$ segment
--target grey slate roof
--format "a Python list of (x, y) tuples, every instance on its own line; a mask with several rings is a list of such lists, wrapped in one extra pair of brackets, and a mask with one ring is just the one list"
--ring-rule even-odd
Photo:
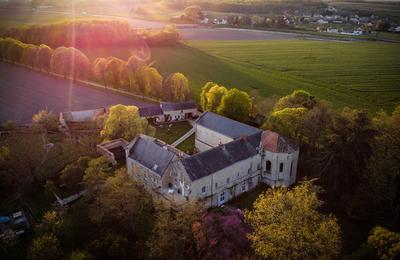
[(233, 120), (216, 114), (211, 112), (206, 112), (197, 120), (197, 124), (200, 125), (234, 139), (244, 136), (249, 136), (261, 132), (262, 130)]
[(247, 137), (244, 137), (206, 151), (181, 160), (181, 162), (192, 181), (202, 178), (245, 159), (252, 157), (258, 153), (257, 148), (259, 145), (261, 137), (261, 132)]
[(174, 153), (164, 148), (159, 144), (156, 143), (152, 140), (148, 138), (143, 138), (142, 136), (138, 136), (134, 144), (129, 152), (129, 158), (136, 160), (138, 162), (144, 166), (152, 170), (161, 176), (162, 176), (164, 172), (175, 155)]
[(163, 115), (163, 112), (159, 105), (155, 105), (151, 106), (143, 107), (139, 108), (139, 113), (141, 117), (149, 117), (154, 116)]
[(197, 104), (193, 101), (187, 101), (185, 102), (173, 103), (165, 102), (161, 102), (160, 104), (162, 111), (166, 112), (170, 111), (174, 111), (192, 109), (197, 109)]

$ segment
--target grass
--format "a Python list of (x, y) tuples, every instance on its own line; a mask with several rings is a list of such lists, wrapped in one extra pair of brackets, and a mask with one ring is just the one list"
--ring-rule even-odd
[[(208, 81), (213, 81), (229, 87), (236, 87), (245, 91), (256, 90), (260, 96), (265, 98), (286, 95), (297, 89), (304, 89), (319, 97), (331, 101), (336, 108), (347, 106), (357, 108), (368, 108), (371, 113), (384, 109), (390, 111), (400, 102), (400, 62), (400, 44), (393, 44), (377, 42), (347, 42), (296, 40), (288, 41), (194, 41), (174, 47), (152, 47), (152, 59), (156, 68), (161, 72), (164, 77), (173, 72), (181, 72), (188, 76), (193, 97), (197, 99), (203, 85)], [(97, 57), (106, 57), (112, 55), (126, 60), (134, 50), (128, 48), (98, 49), (83, 49), (92, 61)]]
[[(171, 144), (182, 136), (192, 128), (192, 126), (187, 122), (177, 122), (179, 123), (166, 124), (160, 125), (156, 127), (156, 131), (155, 138), (159, 139), (169, 144)], [(180, 144), (177, 148), (187, 153), (191, 153), (193, 151), (194, 147), (194, 135), (193, 135)]]
[(177, 71), (181, 72), (188, 76), (190, 83), (190, 87), (194, 97), (198, 97), (202, 86), (208, 81), (213, 81), (229, 87), (236, 87), (245, 91), (257, 90), (260, 96), (266, 97), (286, 95), (297, 89), (304, 89), (319, 97), (331, 101), (337, 109), (346, 106), (360, 108), (368, 108), (372, 113), (381, 109), (391, 110), (400, 100), (400, 45), (374, 42), (357, 42), (347, 43), (328, 41), (293, 40), (289, 41), (193, 41), (186, 45), (175, 47), (160, 47), (152, 49), (152, 57), (155, 61), (155, 65), (163, 75)]

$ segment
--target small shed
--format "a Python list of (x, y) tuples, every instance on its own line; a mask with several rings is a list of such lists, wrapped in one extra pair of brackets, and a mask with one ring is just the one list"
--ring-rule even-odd
[(120, 139), (116, 139), (108, 142), (104, 142), (98, 145), (97, 146), (97, 150), (101, 155), (106, 157), (107, 158), (111, 161), (113, 165), (115, 165), (120, 161), (124, 161), (126, 158), (126, 150), (128, 143), (127, 141), (121, 138)]

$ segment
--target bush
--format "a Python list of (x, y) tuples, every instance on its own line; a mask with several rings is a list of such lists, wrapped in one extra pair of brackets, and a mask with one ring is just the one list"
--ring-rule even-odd
[(36, 126), (43, 128), (47, 131), (56, 131), (58, 128), (58, 118), (55, 114), (50, 111), (46, 110), (42, 110), (33, 116), (33, 121)]

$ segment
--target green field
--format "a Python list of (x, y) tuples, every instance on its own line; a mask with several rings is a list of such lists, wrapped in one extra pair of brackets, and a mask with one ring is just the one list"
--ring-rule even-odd
[(208, 81), (213, 81), (229, 87), (236, 87), (246, 91), (257, 90), (260, 96), (267, 97), (285, 95), (296, 89), (304, 89), (321, 98), (329, 100), (338, 108), (345, 106), (368, 108), (372, 113), (381, 109), (391, 110), (400, 100), (400, 44), (393, 44), (369, 42), (357, 42), (347, 43), (323, 41), (294, 40), (289, 41), (194, 41), (178, 47), (153, 48), (152, 52), (156, 67), (165, 75), (172, 72), (180, 71), (189, 77), (192, 94), (197, 97), (202, 86)]

